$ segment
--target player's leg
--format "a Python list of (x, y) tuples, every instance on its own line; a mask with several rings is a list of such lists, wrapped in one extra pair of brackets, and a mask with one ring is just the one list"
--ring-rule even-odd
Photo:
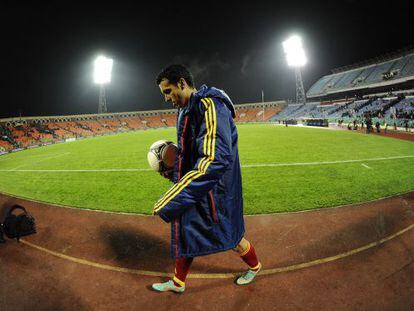
[(236, 284), (241, 285), (245, 285), (251, 283), (260, 270), (262, 266), (257, 257), (255, 250), (253, 246), (248, 240), (243, 237), (240, 242), (234, 250), (239, 254), (241, 258), (249, 267), (248, 271), (236, 279)]
[(238, 245), (234, 250), (238, 253), (244, 262), (248, 265), (250, 269), (255, 270), (257, 270), (260, 264), (256, 254), (255, 249), (251, 243), (246, 239), (245, 240), (244, 236)]
[(185, 281), (191, 265), (194, 258), (178, 258), (175, 262), (175, 271), (174, 278), (164, 283), (158, 283), (151, 285), (154, 290), (163, 292), (166, 291), (173, 291), (179, 293), (184, 292), (185, 288)]
[(173, 280), (174, 284), (179, 287), (185, 287), (185, 281), (191, 265), (193, 261), (193, 258), (178, 258), (180, 259), (176, 259), (175, 272), (175, 274)]

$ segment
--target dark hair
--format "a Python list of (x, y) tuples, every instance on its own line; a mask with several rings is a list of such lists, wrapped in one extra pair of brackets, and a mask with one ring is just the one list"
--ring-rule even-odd
[(168, 66), (161, 71), (158, 75), (156, 79), (157, 86), (158, 85), (159, 85), (163, 79), (166, 79), (170, 82), (168, 83), (175, 84), (175, 86), (182, 77), (187, 83), (190, 87), (194, 87), (194, 80), (193, 76), (189, 70), (184, 65), (178, 64), (174, 64)]

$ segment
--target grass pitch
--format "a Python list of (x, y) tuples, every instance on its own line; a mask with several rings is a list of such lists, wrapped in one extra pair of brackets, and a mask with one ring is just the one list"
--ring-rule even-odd
[[(412, 142), (345, 131), (264, 125), (239, 125), (239, 149), (242, 167), (244, 203), (245, 214), (253, 214), (295, 211), (362, 202), (408, 191), (414, 189), (414, 146)], [(123, 212), (151, 214), (153, 205), (172, 184), (150, 170), (135, 171), (138, 169), (148, 169), (146, 154), (151, 143), (160, 139), (176, 140), (175, 128), (132, 132), (109, 136), (92, 138), (69, 143), (58, 144), (0, 156), (0, 191), (36, 200), (84, 208)]]

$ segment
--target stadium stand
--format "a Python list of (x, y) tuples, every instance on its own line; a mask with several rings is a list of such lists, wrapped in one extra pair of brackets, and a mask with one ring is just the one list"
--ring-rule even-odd
[(347, 92), (357, 93), (360, 95), (365, 95), (370, 93), (388, 89), (392, 86), (393, 90), (408, 86), (414, 86), (414, 51), (413, 49), (397, 53), (391, 57), (389, 56), (380, 58), (376, 58), (374, 62), (368, 61), (358, 66), (353, 65), (334, 70), (332, 74), (324, 76), (314, 83), (309, 89), (307, 93), (307, 98), (312, 99), (338, 98)]
[(397, 96), (391, 96), (388, 94), (373, 94), (369, 97), (363, 99), (343, 100), (337, 102), (333, 101), (323, 102), (314, 102), (303, 104), (291, 104), (278, 114), (272, 117), (270, 121), (281, 121), (286, 122), (294, 120), (305, 124), (304, 120), (315, 119), (320, 119), (332, 123), (346, 123), (355, 122), (360, 124), (368, 118), (374, 122), (378, 121), (381, 125), (388, 124), (394, 124), (399, 127), (414, 128), (414, 95), (407, 95), (412, 93), (412, 89), (406, 92), (402, 92)]
[[(335, 123), (347, 123), (362, 124), (368, 120), (382, 125), (393, 124), (395, 128), (403, 126), (406, 131), (414, 127), (414, 49), (408, 50), (401, 51), (361, 63), (332, 70), (332, 74), (326, 75), (317, 80), (309, 89), (307, 93), (308, 103), (302, 104), (290, 103), (279, 113), (270, 118), (270, 121), (276, 121), (295, 124), (302, 121), (303, 124), (319, 123), (324, 125), (328, 122)], [(308, 122), (314, 120), (318, 122)]]
[(236, 112), (238, 112), (236, 120), (236, 122), (249, 122), (256, 121), (257, 119), (258, 114), (261, 112), (264, 112), (259, 108), (241, 108)]
[(236, 110), (236, 122), (265, 122), (269, 121), (272, 117), (280, 112), (284, 108), (285, 104), (279, 104), (275, 105), (269, 104), (263, 104), (260, 103), (256, 104), (249, 104), (239, 105), (235, 106)]
[(176, 124), (177, 119), (177, 115), (174, 113), (163, 113), (162, 116), (162, 122), (168, 127), (175, 126)]
[[(69, 116), (12, 118), (0, 120), (0, 152), (6, 151), (10, 151), (59, 142), (75, 138), (75, 139), (101, 135), (105, 135), (122, 132), (158, 128), (172, 127), (176, 125), (177, 115), (177, 110), (163, 110), (161, 111), (149, 111), (106, 114), (75, 115)], [(256, 103), (240, 105), (235, 105), (238, 122), (265, 122), (278, 113), (287, 105), (283, 100), (278, 102)]]
[(62, 139), (73, 137), (75, 136), (75, 134), (65, 129), (66, 126), (61, 122), (59, 123), (51, 122), (47, 124), (46, 123), (46, 127), (55, 135)]
[(328, 107), (327, 106), (323, 107), (320, 104), (320, 102), (314, 102), (312, 103), (300, 104), (296, 104), (288, 105), (288, 107), (280, 113), (272, 117), (270, 121), (276, 121), (290, 119), (288, 120), (295, 119), (310, 118), (319, 116), (319, 114), (323, 114), (324, 110), (321, 109)]
[(162, 115), (157, 113), (157, 114), (146, 116), (145, 115), (146, 126), (149, 128), (157, 128), (166, 127), (165, 123), (163, 122), (162, 121)]
[(9, 143), (10, 142), (4, 140), (0, 140), (0, 147), (3, 147), (1, 148), (5, 150), (3, 151), (8, 151), (13, 149), (13, 145)]
[[(406, 98), (402, 100), (394, 106), (396, 118), (401, 119), (409, 119), (413, 120), (414, 118), (414, 96), (412, 96)], [(393, 114), (391, 109), (390, 109), (386, 112), (385, 116), (389, 118), (393, 118)]]
[(0, 124), (0, 148), (1, 146), (2, 150), (7, 151), (13, 150), (18, 145), (12, 140), (11, 136), (12, 137), (11, 131), (5, 126)]

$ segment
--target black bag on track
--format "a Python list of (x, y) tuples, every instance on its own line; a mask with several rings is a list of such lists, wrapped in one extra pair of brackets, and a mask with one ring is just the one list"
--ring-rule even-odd
[[(27, 212), (25, 208), (19, 205), (13, 205), (7, 212), (3, 224), (0, 225), (0, 242), (2, 242), (2, 231), (7, 237), (11, 239), (16, 238), (18, 242), (20, 237), (30, 235), (36, 233), (36, 229), (35, 220), (31, 214)], [(22, 212), (17, 214), (13, 213), (18, 210)]]

